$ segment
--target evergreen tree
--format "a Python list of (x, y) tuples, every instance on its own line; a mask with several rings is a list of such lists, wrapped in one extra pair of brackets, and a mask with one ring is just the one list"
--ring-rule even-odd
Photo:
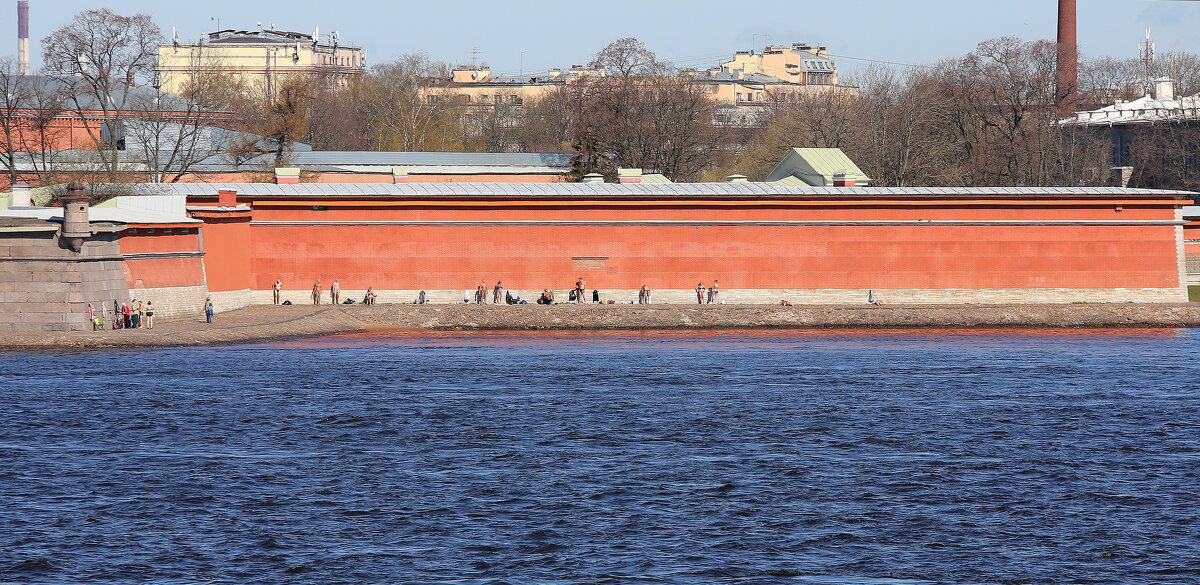
[(570, 181), (579, 182), (586, 174), (597, 173), (604, 175), (606, 181), (611, 181), (615, 179), (617, 170), (612, 161), (612, 155), (603, 140), (594, 133), (592, 127), (588, 126), (572, 145), (575, 153), (570, 159), (571, 172), (567, 174)]

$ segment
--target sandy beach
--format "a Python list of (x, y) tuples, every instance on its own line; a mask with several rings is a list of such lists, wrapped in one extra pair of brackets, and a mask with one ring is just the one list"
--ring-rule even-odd
[(566, 330), (735, 329), (940, 328), (1027, 328), (1200, 327), (1200, 303), (1176, 304), (969, 305), (871, 306), (824, 305), (808, 306), (717, 305), (707, 306), (665, 305), (615, 305), (497, 306), (493, 305), (257, 306), (219, 314), (211, 325), (201, 319), (158, 322), (153, 330), (147, 329), (63, 333), (59, 332), (10, 334), (0, 341), (0, 349), (62, 349), (188, 346), (263, 341), (381, 330)]

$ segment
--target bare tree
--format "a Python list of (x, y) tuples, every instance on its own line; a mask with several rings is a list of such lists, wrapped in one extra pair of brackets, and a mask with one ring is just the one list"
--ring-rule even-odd
[(588, 65), (593, 68), (604, 68), (607, 75), (625, 78), (663, 75), (672, 72), (673, 67), (670, 63), (662, 61), (639, 40), (632, 37), (625, 37), (612, 42), (597, 53)]
[(715, 143), (716, 131), (713, 123), (715, 104), (711, 99), (707, 88), (690, 78), (678, 76), (632, 78), (600, 78), (577, 81), (571, 95), (579, 102), (572, 108), (578, 112), (576, 135), (585, 127), (592, 127), (611, 153), (619, 166), (641, 168), (660, 172), (677, 181), (693, 180), (715, 160), (721, 147)]
[(356, 107), (354, 92), (349, 88), (345, 88), (332, 84), (319, 84), (314, 90), (311, 107), (313, 114), (310, 118), (306, 139), (315, 149), (344, 151), (365, 150), (370, 149), (370, 141), (366, 129), (366, 121), (361, 110)]
[(24, 136), (28, 131), (28, 112), (31, 106), (31, 77), (21, 74), (17, 63), (9, 57), (0, 58), (0, 161), (4, 164), (9, 176), (9, 185), (18, 182), (17, 168), (18, 156), (22, 151)]
[(20, 75), (16, 65), (11, 59), (2, 59), (0, 63), (0, 160), (4, 163), (10, 182), (30, 181), (21, 174), (33, 174), (39, 184), (48, 184), (53, 180), (56, 170), (57, 151), (66, 139), (70, 139), (70, 127), (64, 123), (67, 95), (58, 85), (39, 75)]
[[(157, 57), (157, 45), (163, 35), (148, 15), (120, 16), (106, 8), (78, 13), (69, 24), (58, 29), (42, 40), (45, 68), (48, 74), (69, 89), (72, 108), (84, 124), (100, 157), (102, 169), (111, 182), (117, 182), (121, 173), (119, 154), (125, 122), (128, 116), (133, 88), (151, 74)], [(91, 121), (98, 114), (100, 127), (96, 128)]]
[(364, 124), (369, 146), (373, 150), (429, 151), (457, 150), (461, 148), (463, 135), (462, 116), (464, 109), (454, 101), (452, 93), (434, 83), (447, 77), (450, 73), (447, 65), (429, 60), (424, 54), (409, 54), (391, 62), (375, 66), (370, 73), (355, 80), (351, 85), (351, 94)]
[(228, 153), (235, 165), (266, 159), (265, 164), (278, 168), (286, 165), (290, 159), (296, 143), (307, 134), (311, 112), (313, 82), (305, 75), (288, 75), (269, 83), (264, 83), (251, 87), (248, 92), (236, 98), (232, 108), (243, 125), (241, 135), (232, 141)]
[(582, 99), (578, 94), (581, 88), (568, 84), (560, 87), (523, 106), (512, 130), (513, 138), (521, 152), (568, 152), (571, 148), (580, 116), (579, 109)]
[(161, 92), (156, 79), (153, 92), (143, 91), (130, 97), (130, 109), (135, 113), (125, 124), (128, 158), (144, 162), (149, 182), (178, 182), (189, 174), (197, 164), (224, 151), (227, 145), (226, 138), (235, 133), (225, 128), (238, 125), (229, 110), (242, 86), (238, 79), (224, 71), (223, 67), (201, 60), (201, 54), (192, 54), (190, 68), (176, 88), (176, 95)]

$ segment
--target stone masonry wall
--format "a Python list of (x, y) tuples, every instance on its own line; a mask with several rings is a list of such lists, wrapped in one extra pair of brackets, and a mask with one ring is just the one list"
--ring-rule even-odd
[(0, 229), (0, 331), (69, 331), (90, 329), (86, 316), (87, 303), (93, 303), (99, 316), (104, 316), (104, 310), (112, 311), (114, 302), (129, 302), (129, 297), (123, 272), (115, 232), (101, 233), (86, 241), (79, 254), (60, 246), (56, 230), (18, 231)]
[(130, 296), (136, 299), (144, 301), (152, 301), (155, 306), (155, 320), (194, 319), (203, 318), (203, 307), (207, 292), (207, 287), (202, 285), (186, 287), (136, 288), (130, 290)]

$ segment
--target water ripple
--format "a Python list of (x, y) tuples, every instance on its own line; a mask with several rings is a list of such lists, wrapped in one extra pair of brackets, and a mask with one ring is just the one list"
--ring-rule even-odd
[(464, 584), (593, 583), (891, 585), (1028, 583), (1179, 584), (1200, 582), (1200, 513), (1194, 499), (1200, 461), (1200, 398), (1195, 391), (1200, 332), (1193, 330), (1112, 331), (674, 332), (366, 335), (244, 346), (113, 352), (0, 353), (0, 583), (413, 583)]

